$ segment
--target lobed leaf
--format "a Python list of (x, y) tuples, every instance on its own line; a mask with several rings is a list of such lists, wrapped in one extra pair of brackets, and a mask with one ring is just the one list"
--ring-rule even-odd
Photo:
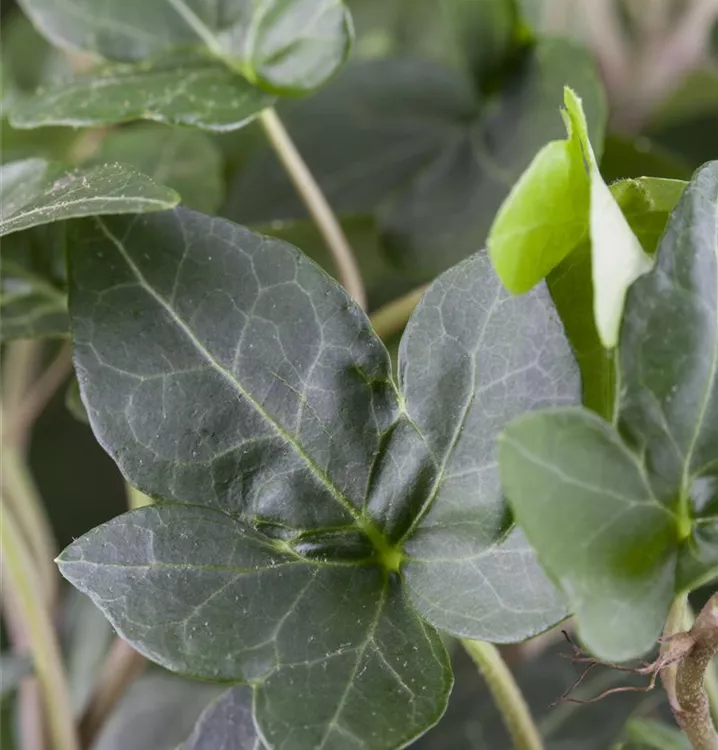
[(115, 164), (68, 171), (56, 164), (40, 159), (27, 159), (2, 165), (0, 169), (0, 236), (39, 225), (82, 216), (106, 214), (138, 213), (170, 208), (178, 202), (179, 196), (173, 191), (157, 185), (147, 177), (131, 169)]

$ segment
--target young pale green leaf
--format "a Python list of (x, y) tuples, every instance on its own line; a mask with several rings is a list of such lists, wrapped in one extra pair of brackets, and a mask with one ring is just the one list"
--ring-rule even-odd
[(91, 215), (133, 213), (169, 209), (179, 201), (179, 197), (174, 191), (156, 184), (148, 177), (131, 169), (115, 164), (68, 171), (59, 165), (40, 159), (28, 159), (2, 165), (0, 169), (0, 236), (35, 226), (71, 218)]
[(22, 338), (35, 338), (65, 336), (69, 330), (64, 257), (65, 245), (64, 227), (59, 225), (45, 225), (10, 235), (3, 239), (0, 248), (0, 341)]
[(596, 162), (590, 147), (587, 122), (580, 100), (569, 87), (564, 90), (564, 109), (562, 113), (568, 136), (566, 140), (552, 141), (542, 148), (513, 187), (496, 215), (487, 239), (487, 246), (493, 265), (506, 288), (515, 294), (522, 294), (539, 282), (571, 252), (587, 232), (590, 201), (590, 182), (585, 165)]
[(576, 615), (582, 640), (599, 657), (618, 662), (648, 652), (660, 633), (674, 595), (677, 532), (674, 514), (654, 493), (639, 457), (628, 449), (611, 425), (585, 409), (574, 408), (539, 412), (515, 420), (501, 436), (499, 450), (501, 481), (516, 517), (549, 574), (567, 594)]
[(347, 9), (340, 0), (270, 0), (260, 3), (250, 0), (168, 0), (148, 2), (141, 0), (109, 0), (99, 6), (92, 0), (73, 0), (67, 5), (51, 0), (21, 0), (21, 5), (38, 29), (56, 45), (85, 51), (111, 60), (134, 61), (192, 46), (205, 48), (267, 89), (284, 93), (303, 93), (319, 86), (345, 61), (352, 39), (351, 20)]
[[(367, 318), (336, 283), (293, 247), (229, 223), (180, 208), (173, 212), (79, 223), (71, 235), (71, 307), (77, 374), (94, 431), (130, 481), (146, 493), (172, 500), (221, 508), (260, 522), (307, 530), (369, 522), (364, 508), (372, 461), (400, 410), (386, 350), (371, 329)], [(391, 497), (384, 508), (373, 506), (376, 521), (390, 512)]]
[[(585, 52), (562, 40), (542, 40), (525, 53), (525, 59), (511, 78), (511, 87), (485, 107), (469, 80), (432, 63), (388, 58), (353, 66), (317, 96), (292, 106), (282, 114), (292, 135), (335, 209), (345, 213), (376, 213), (386, 242), (403, 269), (417, 279), (429, 279), (482, 248), (495, 214), (513, 184), (547, 140), (560, 137), (564, 131), (557, 109), (566, 82), (582, 95), (590, 134), (595, 144), (603, 142), (604, 101), (592, 61)], [(250, 161), (231, 191), (228, 212), (231, 218), (250, 224), (304, 216), (305, 211), (274, 154), (263, 150)]]
[(495, 447), (496, 436), (506, 422), (528, 410), (580, 401), (580, 380), (574, 358), (545, 286), (522, 297), (514, 297), (505, 291), (483, 252), (444, 273), (427, 291), (410, 321), (401, 344), (399, 367), (408, 416), (425, 437), (430, 454), (440, 469), (433, 477), (426, 500), (411, 529), (404, 572), (409, 597), (416, 608), (435, 626), (459, 636), (497, 641), (517, 641), (548, 628), (566, 613), (563, 599), (545, 577), (521, 531), (511, 528), (511, 520), (501, 492)]
[[(616, 356), (602, 345), (597, 333), (593, 309), (593, 289), (590, 242), (587, 236), (548, 277), (547, 282), (558, 311), (563, 321), (581, 370), (583, 387), (583, 404), (607, 419), (612, 419), (614, 408)], [(641, 178), (632, 180), (623, 180), (611, 185), (610, 190), (645, 252), (653, 254), (666, 225), (670, 211), (674, 208), (686, 185), (684, 181), (653, 178)]]
[[(298, 747), (346, 748), (347, 741), (358, 747), (401, 748), (438, 720), (445, 707), (452, 680), (446, 653), (437, 634), (406, 607), (396, 580), (378, 566), (337, 564), (299, 557), (285, 541), (274, 541), (221, 511), (194, 506), (160, 505), (132, 511), (87, 534), (65, 550), (59, 558), (60, 570), (75, 586), (89, 594), (120, 633), (145, 655), (173, 670), (221, 681), (247, 681), (255, 686), (255, 718), (268, 747), (284, 747), (290, 740)], [(295, 684), (305, 686), (298, 700)]]
[(262, 110), (274, 103), (274, 97), (258, 89), (218, 61), (201, 54), (181, 54), (136, 63), (108, 65), (87, 75), (43, 87), (33, 97), (26, 97), (17, 102), (10, 112), (12, 125), (23, 130), (47, 126), (98, 127), (140, 119), (223, 132), (240, 128), (252, 121)]
[(264, 750), (265, 746), (254, 725), (252, 710), (252, 690), (246, 686), (238, 686), (229, 690), (208, 706), (199, 718), (191, 735), (177, 750)]
[(152, 124), (141, 124), (134, 127), (119, 129), (109, 133), (102, 141), (92, 159), (94, 163), (121, 163), (130, 165), (146, 174), (156, 181), (173, 189), (181, 196), (183, 205), (210, 214), (217, 213), (223, 200), (224, 184), (222, 156), (218, 146), (206, 135), (198, 131), (182, 128), (173, 128)]

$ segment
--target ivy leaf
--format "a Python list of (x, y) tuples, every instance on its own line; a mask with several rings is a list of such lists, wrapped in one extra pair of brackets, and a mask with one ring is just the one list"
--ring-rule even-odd
[(99, 7), (91, 0), (75, 0), (70, 6), (56, 3), (51, 0), (22, 0), (21, 5), (38, 29), (57, 46), (85, 51), (111, 60), (134, 61), (189, 47), (204, 47), (266, 89), (283, 93), (303, 93), (319, 86), (342, 64), (348, 53), (352, 37), (351, 19), (344, 4), (335, 0), (271, 0), (258, 4), (249, 0), (206, 3), (195, 0), (170, 0), (158, 3), (112, 0)]
[(600, 656), (612, 660), (631, 658), (648, 650), (659, 634), (674, 594), (715, 571), (715, 554), (709, 532), (700, 549), (697, 540), (710, 525), (718, 462), (716, 425), (718, 340), (717, 292), (718, 286), (718, 163), (711, 163), (699, 170), (685, 190), (662, 238), (653, 269), (634, 283), (628, 293), (619, 348), (621, 392), (617, 418), (618, 430), (585, 410), (546, 412), (521, 418), (507, 428), (500, 450), (502, 483), (518, 520), (548, 571), (570, 598), (587, 645)]
[(229, 690), (207, 707), (200, 717), (190, 737), (177, 750), (215, 750), (219, 747), (223, 750), (264, 750), (265, 747), (254, 726), (252, 714), (252, 690), (245, 686), (238, 686)]
[[(144, 654), (174, 670), (216, 680), (249, 681), (255, 685), (255, 718), (269, 747), (280, 747), (290, 741), (301, 747), (344, 748), (348, 746), (386, 748), (402, 747), (438, 720), (444, 709), (453, 680), (440, 638), (405, 606), (396, 580), (377, 566), (336, 564), (302, 559), (285, 541), (274, 541), (220, 511), (194, 506), (162, 505), (138, 509), (107, 523), (74, 543), (59, 556), (60, 571), (76, 586), (91, 595), (118, 631)], [(306, 689), (299, 701), (293, 686), (299, 682)]]
[(672, 510), (654, 496), (638, 457), (628, 449), (610, 425), (585, 409), (575, 408), (535, 413), (514, 421), (501, 436), (499, 450), (501, 481), (516, 517), (547, 571), (568, 596), (579, 623), (581, 637), (591, 651), (604, 659), (622, 661), (649, 651), (659, 635), (674, 593), (676, 526)]
[(550, 405), (578, 402), (580, 385), (576, 363), (544, 285), (522, 297), (513, 297), (504, 290), (486, 255), (479, 254), (443, 274), (425, 294), (410, 321), (401, 344), (399, 367), (408, 416), (426, 438), (430, 454), (439, 467), (422, 514), (417, 516), (406, 551), (409, 557), (404, 573), (409, 597), (416, 608), (435, 626), (459, 636), (504, 641), (520, 640), (548, 628), (565, 614), (564, 601), (544, 575), (521, 532), (511, 528), (511, 519), (501, 494), (495, 448), (496, 436), (504, 423), (528, 410)]
[[(515, 72), (507, 80), (506, 89), (489, 102), (482, 100), (469, 80), (453, 71), (425, 61), (388, 59), (352, 65), (331, 85), (311, 99), (292, 105), (281, 114), (290, 132), (335, 209), (341, 213), (376, 213), (385, 242), (398, 262), (416, 278), (429, 279), (483, 247), (496, 210), (540, 147), (548, 140), (561, 136), (563, 128), (556, 110), (565, 82), (582, 94), (591, 136), (596, 145), (602, 142), (604, 107), (599, 81), (587, 53), (562, 40), (542, 40), (529, 50)], [(257, 154), (244, 169), (230, 193), (228, 215), (235, 220), (253, 224), (305, 216), (305, 212), (275, 156), (267, 150)]]
[(106, 165), (67, 172), (61, 165), (39, 159), (28, 159), (3, 165), (0, 169), (0, 235), (70, 218), (101, 214), (139, 213), (170, 208), (178, 202), (179, 196), (173, 191), (157, 185), (147, 177), (133, 170), (117, 165)]
[(173, 189), (181, 196), (184, 205), (209, 214), (217, 213), (223, 200), (224, 184), (222, 156), (216, 144), (207, 136), (199, 131), (180, 128), (172, 128), (151, 124), (146, 124), (112, 131), (102, 141), (99, 148), (93, 156), (93, 163), (122, 163), (136, 168), (157, 182)]
[(69, 329), (64, 259), (65, 235), (63, 225), (49, 224), (10, 235), (2, 240), (0, 257), (0, 340), (66, 336)]
[[(593, 310), (593, 288), (590, 240), (585, 236), (577, 247), (569, 252), (568, 256), (547, 278), (552, 297), (563, 321), (581, 370), (583, 386), (583, 404), (607, 419), (612, 419), (614, 405), (616, 357), (606, 350), (598, 337)], [(674, 208), (686, 185), (684, 181), (655, 178), (640, 178), (620, 181), (610, 186), (612, 194), (646, 253), (653, 254), (666, 225), (670, 211)]]
[(258, 89), (218, 61), (201, 54), (183, 53), (136, 63), (107, 65), (87, 75), (49, 85), (39, 90), (34, 96), (20, 99), (11, 110), (10, 117), (13, 128), (32, 129), (44, 126), (100, 127), (141, 119), (176, 125), (183, 125), (221, 132), (240, 128), (252, 121), (263, 109), (272, 105), (274, 98)]

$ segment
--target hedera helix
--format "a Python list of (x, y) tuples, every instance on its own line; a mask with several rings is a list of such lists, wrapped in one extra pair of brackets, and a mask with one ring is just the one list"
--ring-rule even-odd
[[(716, 575), (715, 478), (718, 465), (716, 425), (718, 164), (703, 166), (689, 183), (646, 178), (604, 185), (580, 100), (567, 88), (563, 115), (568, 137), (545, 145), (506, 196), (482, 250), (441, 274), (424, 293), (403, 334), (396, 370), (367, 316), (345, 290), (292, 245), (177, 204), (180, 196), (132, 170), (113, 165), (72, 171), (36, 158), (3, 167), (3, 230), (21, 276), (27, 247), (68, 250), (69, 312), (54, 287), (4, 304), (16, 313), (16, 331), (28, 333), (28, 308), (45, 334), (71, 330), (80, 393), (93, 431), (130, 483), (153, 498), (154, 504), (119, 516), (76, 541), (57, 558), (62, 574), (99, 606), (123, 638), (153, 661), (182, 674), (239, 685), (210, 707), (185, 745), (190, 750), (241, 724), (233, 738), (249, 748), (405, 747), (441, 718), (451, 688), (452, 673), (441, 635), (494, 643), (523, 641), (574, 614), (582, 641), (600, 657), (615, 660), (641, 656), (658, 640), (673, 601)], [(107, 68), (20, 101), (11, 115), (16, 125), (108, 125), (140, 117), (216, 130), (233, 129), (261, 116), (276, 143), (282, 132), (266, 110), (279, 95), (306, 93), (330, 77), (347, 55), (352, 26), (341, 2), (228, 3), (213, 9), (191, 2), (105, 4), (99, 17), (81, 0), (70, 23), (66, 8), (43, 0), (23, 0), (29, 16), (53, 42), (113, 60)], [(387, 225), (395, 238), (435, 188), (420, 181), (403, 195)], [(475, 127), (472, 98), (456, 82), (455, 113)], [(481, 233), (472, 219), (459, 233), (462, 249)], [(536, 57), (544, 66), (556, 49), (545, 46)], [(470, 184), (480, 193), (487, 189), (483, 174)]]

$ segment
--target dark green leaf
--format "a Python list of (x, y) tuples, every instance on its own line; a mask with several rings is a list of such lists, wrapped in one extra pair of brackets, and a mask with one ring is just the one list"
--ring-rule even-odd
[(67, 171), (59, 165), (40, 159), (28, 159), (2, 165), (0, 169), (0, 235), (70, 218), (102, 214), (136, 213), (170, 208), (178, 202), (179, 196), (171, 190), (157, 185), (147, 177), (131, 169), (116, 165), (107, 165), (71, 171)]
[(106, 723), (93, 746), (93, 750), (177, 750), (177, 746), (186, 739), (204, 708), (223, 692), (221, 687), (200, 682), (176, 677), (160, 671), (151, 670), (131, 685)]
[(639, 457), (627, 448), (610, 424), (585, 409), (574, 408), (541, 412), (516, 419), (500, 438), (499, 457), (502, 484), (516, 516), (548, 572), (568, 596), (579, 623), (581, 636), (590, 650), (602, 658), (620, 661), (648, 652), (659, 635), (674, 594), (676, 525), (672, 511), (654, 495)]
[(110, 65), (88, 75), (49, 86), (18, 102), (11, 111), (11, 121), (14, 127), (26, 129), (50, 125), (63, 125), (75, 127), (102, 126), (142, 119), (219, 131), (226, 131), (240, 128), (252, 120), (265, 108), (273, 104), (273, 97), (261, 91), (218, 61), (200, 54), (183, 54), (140, 63)]
[[(170, 500), (216, 506), (258, 521), (303, 529), (367, 522), (364, 505), (371, 464), (386, 431), (400, 412), (386, 351), (372, 331), (366, 317), (340, 287), (290, 245), (258, 235), (230, 223), (182, 209), (132, 219), (118, 218), (78, 224), (72, 237), (72, 312), (78, 376), (95, 434), (113, 456), (129, 480), (146, 493)], [(377, 522), (390, 509), (374, 507)]]
[(214, 54), (240, 70), (250, 79), (271, 90), (292, 93), (301, 93), (321, 85), (345, 60), (351, 41), (351, 19), (343, 3), (336, 0), (271, 0), (258, 4), (252, 0), (237, 0), (205, 2), (198, 0), (167, 0), (163, 2), (145, 2), (141, 0), (111, 0), (99, 6), (92, 0), (74, 0), (70, 5), (48, 0), (21, 0), (22, 7), (42, 33), (59, 46), (82, 50), (113, 60), (134, 61), (181, 48), (204, 45)]
[(177, 750), (261, 750), (265, 747), (255, 728), (252, 713), (252, 690), (245, 686), (239, 686), (229, 690), (207, 707), (200, 717), (190, 737)]
[[(593, 291), (590, 241), (586, 237), (548, 277), (549, 288), (570, 339), (582, 373), (584, 405), (608, 419), (612, 418), (615, 387), (615, 355), (603, 347), (596, 331), (593, 308)], [(675, 206), (686, 184), (682, 181), (651, 178), (621, 181), (611, 186), (612, 193), (645, 251), (654, 253), (670, 212)]]
[[(597, 146), (602, 142), (604, 99), (589, 55), (561, 40), (547, 40), (536, 44), (508, 80), (504, 92), (488, 102), (479, 99), (470, 82), (457, 73), (424, 61), (382, 60), (355, 65), (318, 96), (294, 106), (284, 114), (291, 133), (336, 210), (347, 213), (377, 212), (385, 239), (398, 260), (417, 277), (427, 279), (483, 247), (493, 216), (515, 181), (546, 141), (565, 134), (558, 111), (565, 82), (574, 87), (583, 98), (591, 136)], [(248, 224), (304, 216), (304, 211), (274, 155), (264, 152), (258, 154), (242, 173), (230, 196), (229, 216)]]
[(5, 237), (0, 245), (0, 341), (22, 338), (56, 337), (67, 335), (69, 327), (65, 272), (65, 236), (64, 225), (50, 225), (37, 227)]
[[(377, 566), (336, 564), (301, 558), (287, 542), (270, 539), (220, 511), (193, 506), (161, 505), (132, 511), (87, 534), (64, 551), (59, 559), (61, 571), (79, 588), (90, 594), (119, 632), (147, 656), (174, 670), (216, 680), (250, 681), (255, 685), (255, 717), (270, 747), (284, 746), (290, 739), (299, 747), (355, 747), (391, 748), (403, 746), (438, 720), (444, 709), (453, 680), (439, 636), (407, 609), (395, 579)], [(296, 695), (295, 684), (304, 685), (301, 699)]]
[(643, 136), (633, 139), (624, 138), (614, 135), (608, 135), (604, 143), (604, 148), (600, 166), (602, 176), (609, 185), (620, 179), (640, 178), (645, 176), (686, 180), (690, 178), (692, 168), (677, 155)]
[(0, 658), (0, 700), (4, 698), (16, 689), (22, 680), (33, 672), (33, 664), (32, 659), (28, 656), (14, 655), (5, 653)]
[(404, 574), (411, 603), (434, 625), (459, 636), (497, 641), (519, 641), (552, 625), (566, 613), (563, 600), (544, 575), (520, 530), (511, 530), (511, 519), (501, 494), (495, 448), (496, 436), (506, 422), (528, 410), (579, 401), (580, 391), (578, 371), (563, 330), (544, 285), (519, 298), (505, 291), (485, 254), (478, 254), (442, 275), (425, 294), (410, 321), (402, 342), (399, 367), (408, 416), (426, 438), (430, 455), (440, 468), (431, 484), (423, 518), (414, 522), (415, 533), (406, 547), (409, 558)]
[(149, 176), (157, 182), (173, 189), (181, 196), (183, 204), (209, 214), (216, 214), (223, 199), (224, 187), (221, 153), (212, 140), (201, 132), (180, 128), (169, 128), (158, 125), (149, 124), (113, 131), (102, 140), (99, 150), (92, 156), (95, 163), (111, 163), (118, 162), (132, 166)]

